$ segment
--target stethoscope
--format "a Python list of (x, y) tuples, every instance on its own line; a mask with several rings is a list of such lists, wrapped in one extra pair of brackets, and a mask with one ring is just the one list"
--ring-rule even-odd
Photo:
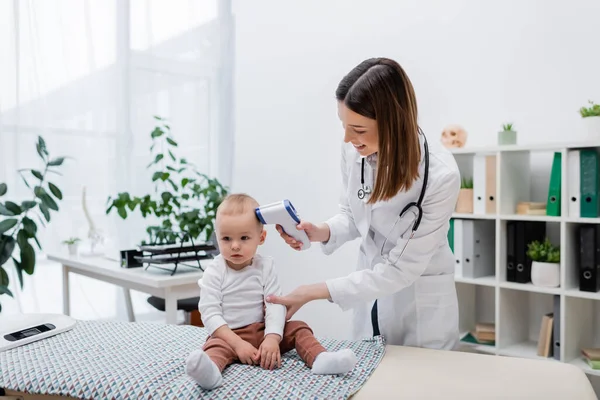
[[(424, 157), (425, 163), (423, 183), (419, 197), (417, 201), (408, 203), (403, 209), (399, 215), (390, 232), (391, 233), (399, 221), (410, 209), (415, 208), (416, 210), (416, 217), (413, 225), (411, 234), (408, 240), (404, 246), (396, 261), (401, 257), (408, 243), (413, 237), (419, 226), (423, 215), (422, 203), (425, 195), (428, 180), (429, 166), (429, 156), (427, 139), (419, 127), (419, 134), (422, 134), (424, 139)], [(361, 170), (361, 188), (359, 189), (357, 194), (359, 199), (363, 199), (372, 192), (371, 188), (365, 185), (364, 175), (365, 159), (363, 156)], [(383, 250), (389, 235), (386, 235), (384, 243), (381, 247), (380, 254), (382, 258), (386, 258), (383, 254)]]
[[(388, 235), (385, 236), (385, 239), (380, 249), (380, 255), (386, 262), (391, 263), (388, 256), (383, 256), (383, 251), (388, 237), (395, 227), (400, 219), (412, 208), (417, 208), (416, 217), (412, 229), (411, 235), (405, 243), (397, 258), (392, 264), (396, 263), (404, 253), (408, 244), (413, 237), (419, 226), (423, 215), (422, 204), (426, 189), (428, 180), (429, 166), (429, 156), (427, 139), (419, 127), (419, 133), (424, 135), (424, 157), (425, 163), (423, 183), (419, 197), (417, 202), (411, 202), (406, 205), (398, 216)], [(371, 312), (371, 320), (373, 328), (373, 336), (377, 336), (380, 335), (377, 307), (377, 300), (375, 300)], [(367, 195), (371, 193), (370, 187), (364, 185), (364, 168), (365, 158), (362, 159), (361, 180), (361, 189), (358, 190), (358, 197), (362, 200)]]

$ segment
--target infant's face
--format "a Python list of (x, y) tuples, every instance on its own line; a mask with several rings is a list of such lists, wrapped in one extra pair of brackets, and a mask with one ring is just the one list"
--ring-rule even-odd
[(258, 222), (254, 213), (249, 212), (237, 215), (219, 215), (216, 225), (216, 229), (219, 247), (220, 252), (231, 268), (238, 270), (250, 265), (259, 245), (263, 244), (266, 236), (266, 231), (262, 229)]

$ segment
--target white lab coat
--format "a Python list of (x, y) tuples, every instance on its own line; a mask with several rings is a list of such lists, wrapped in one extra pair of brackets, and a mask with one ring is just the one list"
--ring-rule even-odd
[[(418, 179), (408, 192), (400, 192), (391, 200), (370, 205), (358, 198), (357, 193), (361, 186), (361, 157), (351, 144), (344, 144), (342, 150), (342, 161), (343, 191), (340, 203), (341, 212), (327, 221), (331, 232), (329, 242), (321, 244), (325, 254), (330, 254), (346, 242), (357, 238), (361, 239), (357, 270), (349, 275), (327, 281), (332, 301), (345, 310), (354, 309), (353, 335), (355, 339), (373, 336), (371, 311), (374, 302), (377, 298), (379, 329), (388, 344), (443, 349), (452, 349), (458, 343), (458, 304), (454, 278), (454, 258), (447, 239), (450, 219), (455, 206), (460, 188), (460, 173), (453, 155), (438, 143), (428, 139), (429, 155), (429, 173), (427, 189), (423, 202), (423, 215), (420, 226), (400, 259), (394, 263), (410, 234), (415, 215), (409, 211), (396, 225), (392, 232), (388, 235), (399, 214), (408, 202), (417, 202), (423, 184), (424, 168), (424, 139), (420, 135), (422, 152)], [(365, 184), (373, 187), (376, 169), (376, 162), (365, 162)], [(388, 239), (382, 254), (390, 259), (387, 263), (379, 254), (386, 234)]]

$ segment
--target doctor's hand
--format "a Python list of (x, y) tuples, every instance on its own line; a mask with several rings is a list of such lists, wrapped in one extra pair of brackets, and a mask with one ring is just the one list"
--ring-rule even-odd
[(287, 310), (286, 317), (286, 321), (291, 319), (294, 314), (303, 306), (310, 301), (321, 299), (330, 299), (330, 293), (325, 283), (317, 283), (319, 284), (306, 285), (300, 286), (285, 296), (280, 296), (270, 295), (266, 297), (266, 301), (275, 304), (280, 304), (286, 306)]
[[(308, 237), (311, 242), (328, 242), (330, 235), (330, 231), (329, 226), (325, 223), (320, 224), (316, 225), (307, 221), (302, 221), (295, 227), (299, 230), (304, 230)], [(300, 250), (302, 246), (302, 242), (295, 239), (291, 236), (285, 233), (281, 225), (277, 224), (276, 228), (280, 235), (285, 241), (289, 245), (296, 250)]]

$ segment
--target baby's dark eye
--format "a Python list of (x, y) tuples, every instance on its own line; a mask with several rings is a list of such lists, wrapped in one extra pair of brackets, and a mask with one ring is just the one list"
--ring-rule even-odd
[(242, 240), (248, 240), (251, 238), (248, 236), (242, 236)]
[(222, 240), (225, 241), (229, 241), (230, 238), (228, 237), (222, 237), (221, 241)]

